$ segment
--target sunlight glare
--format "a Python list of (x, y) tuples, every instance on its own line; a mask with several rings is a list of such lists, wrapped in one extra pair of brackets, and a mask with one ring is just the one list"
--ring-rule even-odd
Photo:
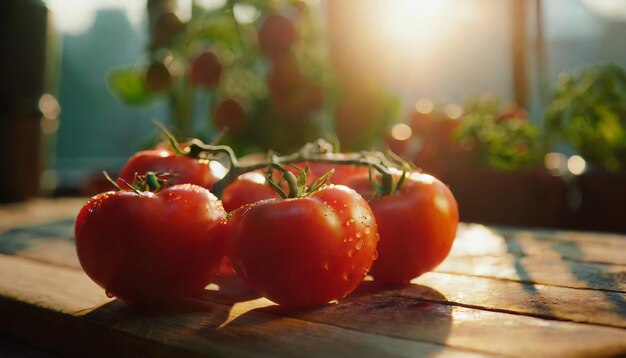
[(263, 297), (261, 298), (246, 301), (234, 303), (229, 312), (228, 316), (222, 324), (217, 329), (222, 329), (240, 316), (250, 311), (261, 308), (276, 305), (271, 301)]
[(141, 1), (109, 0), (92, 0), (88, 1), (80, 0), (47, 0), (46, 4), (51, 11), (51, 15), (54, 26), (61, 33), (72, 35), (78, 35), (87, 32), (93, 25), (97, 11), (107, 9), (118, 9), (126, 14), (131, 25), (136, 29), (139, 29), (145, 16), (145, 2)]
[(401, 48), (413, 53), (425, 53), (441, 45), (441, 40), (446, 34), (450, 32), (452, 26), (441, 26), (444, 22), (442, 20), (446, 12), (450, 12), (451, 8), (450, 0), (396, 0), (392, 2), (382, 1), (381, 7), (379, 12), (380, 30), (380, 36), (393, 47)]
[(412, 129), (406, 124), (402, 123), (398, 123), (393, 126), (391, 130), (391, 136), (395, 139), (401, 141), (402, 141), (406, 140), (410, 138), (412, 134)]
[(458, 231), (457, 236), (452, 248), (451, 253), (452, 256), (470, 256), (493, 255), (506, 253), (506, 242), (503, 236), (498, 233), (494, 230), (482, 225), (476, 224), (471, 224), (460, 227)]

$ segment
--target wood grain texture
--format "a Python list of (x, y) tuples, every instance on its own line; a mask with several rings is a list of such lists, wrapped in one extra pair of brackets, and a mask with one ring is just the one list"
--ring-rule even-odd
[(613, 354), (626, 354), (626, 330), (542, 319), (515, 314), (509, 314), (423, 301), (408, 297), (401, 297), (381, 293), (347, 298), (337, 305), (333, 305), (309, 312), (293, 315), (303, 320), (329, 324), (400, 338), (440, 343), (450, 347), (460, 347), (498, 354), (524, 357), (535, 356), (563, 356)]
[(431, 297), (420, 288), (424, 286), (437, 290), (451, 303), (472, 307), (476, 307), (492, 310), (577, 322), (626, 328), (626, 294), (622, 293), (575, 289), (549, 286), (537, 284), (529, 284), (476, 277), (469, 277), (432, 272), (413, 280), (414, 285), (386, 291), (387, 294), (437, 300)]
[(499, 228), (493, 228), (476, 224), (460, 224), (455, 244), (450, 254), (452, 256), (497, 256), (505, 254), (512, 254), (516, 256), (536, 256), (559, 259), (559, 260), (626, 265), (626, 237), (612, 234), (538, 230)]
[(351, 356), (407, 356), (441, 354), (445, 356), (473, 356), (475, 352), (424, 342), (408, 340), (281, 316), (255, 310), (270, 304), (267, 300), (253, 301), (252, 306), (237, 306), (234, 313), (232, 306), (193, 299), (182, 305), (165, 309), (153, 310), (129, 307), (119, 301), (108, 299), (100, 288), (90, 281), (83, 272), (30, 261), (15, 257), (0, 256), (0, 271), (9, 274), (0, 276), (0, 329), (5, 334), (31, 340), (30, 343), (65, 354), (86, 354), (102, 356), (114, 354), (168, 356), (182, 354), (188, 355), (267, 356), (326, 356), (330, 355)]
[(75, 219), (79, 210), (88, 198), (61, 198), (59, 199), (32, 199), (25, 202), (22, 202), (0, 206), (0, 234), (8, 229), (13, 229), (60, 220)]
[[(12, 330), (36, 338), (42, 335), (28, 332), (21, 320), (31, 315), (26, 327), (31, 327), (36, 318), (49, 334), (63, 334), (64, 340), (46, 338), (43, 347), (76, 354), (81, 342), (72, 342), (66, 337), (81, 337), (91, 344), (85, 348), (93, 349), (94, 337), (113, 337), (112, 346), (102, 348), (108, 353), (116, 353), (119, 347), (128, 346), (134, 353), (175, 352), (238, 355), (261, 353), (271, 356), (320, 355), (413, 356), (417, 354), (455, 354), (489, 353), (519, 356), (538, 355), (546, 356), (626, 353), (626, 330), (556, 321), (458, 306), (411, 297), (391, 295), (387, 292), (363, 292), (340, 302), (312, 310), (297, 312), (286, 311), (264, 299), (247, 301), (232, 306), (198, 299), (164, 310), (150, 310), (128, 307), (116, 300), (111, 301), (81, 272), (24, 260), (20, 258), (0, 256), (0, 270), (11, 274), (0, 278), (0, 296), (5, 297), (0, 307), (11, 312), (2, 312), (3, 322), (9, 322)], [(433, 288), (421, 286), (427, 297), (445, 300), (444, 296)]]
[(22, 339), (43, 349), (67, 355), (234, 356), (418, 356), (426, 355), (465, 356), (479, 355), (552, 356), (625, 355), (626, 351), (626, 241), (625, 236), (590, 233), (536, 231), (462, 224), (452, 254), (437, 270), (414, 280), (412, 285), (383, 289), (365, 281), (358, 290), (338, 303), (304, 311), (287, 311), (256, 295), (234, 277), (224, 276), (201, 295), (182, 304), (159, 310), (129, 307), (116, 300), (110, 300), (82, 271), (76, 257), (73, 239), (73, 218), (85, 199), (38, 201), (0, 208), (0, 260), (0, 334)]
[(626, 265), (614, 265), (570, 262), (551, 258), (532, 256), (520, 257), (508, 254), (497, 256), (449, 257), (436, 269), (437, 272), (502, 279), (523, 282), (563, 287), (605, 290), (620, 292), (626, 292)]

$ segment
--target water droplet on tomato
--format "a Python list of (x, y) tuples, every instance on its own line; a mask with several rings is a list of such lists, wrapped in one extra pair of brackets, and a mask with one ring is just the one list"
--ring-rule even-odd
[(357, 242), (356, 247), (355, 247), (357, 251), (362, 249), (362, 248), (364, 244), (363, 240), (359, 240), (361, 241)]
[(348, 257), (352, 257), (354, 254), (354, 250), (350, 249), (348, 252)]
[(323, 268), (324, 270), (328, 270), (329, 268), (329, 263), (327, 260), (325, 263), (324, 261)]
[(359, 232), (357, 232), (356, 235), (357, 238), (359, 238), (363, 235)]
[(349, 221), (350, 223), (354, 223), (356, 221), (352, 218), (350, 218)]
[(345, 222), (346, 227), (347, 226), (350, 226), (351, 222), (349, 220)]
[(379, 255), (377, 250), (375, 250), (372, 256), (372, 259), (375, 260), (377, 259)]
[(114, 298), (115, 296), (114, 294), (107, 290), (105, 290), (105, 295), (109, 298)]
[(345, 274), (342, 276), (343, 280), (348, 281), (349, 279), (347, 272), (346, 274)]
[(365, 234), (368, 235), (371, 233), (371, 228), (368, 226), (366, 226), (365, 229)]

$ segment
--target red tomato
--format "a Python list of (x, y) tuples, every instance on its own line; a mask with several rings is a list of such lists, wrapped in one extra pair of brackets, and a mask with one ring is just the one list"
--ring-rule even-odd
[[(369, 167), (364, 166), (345, 164), (338, 164), (319, 162), (309, 162), (308, 164), (314, 176), (318, 177), (329, 171), (334, 169), (334, 172), (328, 180), (334, 184), (346, 185), (351, 182), (353, 177), (363, 175), (367, 177), (369, 173)], [(346, 157), (343, 154), (335, 153), (327, 156), (339, 159)]]
[(306, 81), (306, 79), (300, 70), (300, 66), (294, 55), (285, 55), (277, 58), (272, 61), (272, 65), (266, 79), (269, 88), (273, 95), (287, 95), (297, 89), (303, 87)]
[(173, 82), (173, 79), (169, 69), (164, 64), (159, 62), (155, 62), (150, 65), (147, 70), (146, 75), (146, 83), (150, 91), (155, 92), (160, 92), (169, 90), (172, 86)]
[(292, 43), (296, 41), (298, 37), (296, 29), (292, 21), (282, 15), (276, 14), (271, 14), (266, 17), (258, 32), (258, 37), (259, 43), (262, 49), (267, 55), (274, 56), (281, 55), (288, 51)]
[[(206, 188), (211, 189), (214, 183), (225, 176), (226, 170), (223, 165), (216, 161), (211, 161), (199, 160), (183, 156), (178, 156), (168, 149), (153, 149), (138, 152), (130, 158), (119, 174), (119, 178), (131, 183), (135, 180), (135, 173), (143, 174), (149, 171), (156, 172), (167, 172), (177, 174), (172, 177), (171, 184), (176, 184), (189, 183), (198, 185)], [(123, 182), (118, 179), (118, 184), (124, 187)]]
[(130, 303), (162, 303), (176, 300), (202, 291), (217, 273), (225, 253), (225, 212), (217, 198), (206, 189), (190, 184), (168, 186), (157, 193), (124, 191), (102, 193), (90, 199), (79, 212), (75, 227), (75, 235), (78, 258), (87, 275), (112, 295)]
[(377, 226), (367, 202), (353, 190), (343, 186), (332, 185), (323, 188), (309, 196), (291, 199), (261, 201), (235, 211), (228, 224), (229, 245), (228, 254), (236, 273), (254, 289), (274, 302), (291, 307), (298, 307), (320, 305), (347, 295), (357, 287), (369, 270), (376, 256)]
[(190, 65), (189, 76), (192, 85), (199, 87), (212, 88), (218, 86), (221, 77), (222, 69), (219, 59), (212, 51), (204, 51), (193, 59)]
[(265, 176), (259, 172), (249, 172), (238, 177), (236, 181), (225, 188), (221, 199), (225, 210), (229, 212), (234, 210), (244, 205), (254, 203), (258, 201), (266, 199), (279, 198), (278, 193), (268, 185)]
[(371, 274), (377, 282), (384, 284), (405, 284), (415, 277), (432, 270), (446, 258), (455, 239), (459, 218), (457, 202), (448, 187), (431, 175), (414, 172), (407, 177), (405, 182), (398, 191), (390, 195), (375, 198), (369, 202), (376, 219), (381, 239), (378, 246), (379, 258), (372, 267)]
[(213, 115), (213, 123), (216, 128), (222, 130), (228, 128), (229, 133), (238, 133), (246, 127), (247, 119), (244, 110), (241, 105), (236, 99), (229, 98), (219, 102), (217, 105)]

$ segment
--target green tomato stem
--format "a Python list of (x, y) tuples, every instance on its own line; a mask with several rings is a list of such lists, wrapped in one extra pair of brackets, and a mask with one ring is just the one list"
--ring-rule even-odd
[(332, 146), (324, 141), (307, 144), (298, 152), (285, 156), (275, 156), (269, 160), (247, 165), (240, 164), (234, 152), (230, 147), (223, 145), (208, 145), (195, 138), (190, 144), (186, 152), (187, 157), (206, 158), (206, 156), (217, 156), (224, 155), (229, 163), (229, 170), (225, 177), (214, 184), (212, 191), (216, 196), (220, 197), (226, 187), (237, 179), (241, 174), (260, 169), (270, 167), (276, 168), (282, 171), (289, 186), (290, 190), (289, 196), (297, 192), (297, 182), (292, 172), (277, 167), (302, 162), (310, 162), (364, 166), (373, 168), (379, 172), (382, 178), (381, 195), (387, 195), (392, 194), (396, 186), (388, 167), (394, 166), (395, 159), (391, 160), (385, 157), (382, 153), (374, 152), (345, 153), (341, 158), (333, 157), (331, 152), (327, 151), (329, 145), (332, 152)]

